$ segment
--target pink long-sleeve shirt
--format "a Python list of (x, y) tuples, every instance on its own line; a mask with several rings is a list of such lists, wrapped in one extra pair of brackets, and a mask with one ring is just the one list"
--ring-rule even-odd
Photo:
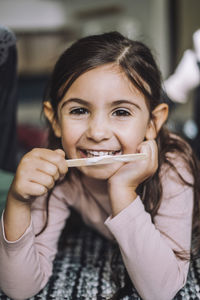
[[(44, 287), (52, 273), (52, 262), (56, 255), (58, 238), (70, 213), (70, 207), (74, 207), (82, 216), (84, 221), (108, 238), (118, 243), (126, 267), (130, 277), (142, 299), (147, 300), (170, 300), (185, 284), (189, 267), (189, 261), (179, 259), (174, 252), (185, 250), (189, 252), (191, 245), (192, 212), (193, 208), (193, 189), (182, 184), (175, 173), (166, 166), (162, 171), (162, 177), (163, 191), (162, 202), (153, 224), (150, 215), (146, 212), (143, 204), (139, 196), (127, 207), (112, 219), (109, 199), (104, 185), (95, 184), (92, 179), (87, 178), (75, 172), (71, 172), (68, 180), (55, 187), (49, 202), (49, 223), (45, 231), (39, 237), (34, 237), (44, 225), (45, 197), (39, 197), (32, 203), (32, 216), (30, 225), (25, 232), (17, 241), (11, 242), (6, 239), (4, 230), (3, 215), (1, 219), (0, 234), (0, 288), (9, 296), (14, 299), (26, 299), (36, 294)], [(192, 182), (192, 176), (187, 172), (186, 167), (176, 160), (176, 164), (184, 179)]]

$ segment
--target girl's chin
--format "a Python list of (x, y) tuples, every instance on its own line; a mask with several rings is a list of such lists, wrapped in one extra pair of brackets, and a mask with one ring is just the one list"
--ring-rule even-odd
[(117, 163), (115, 164), (100, 165), (96, 166), (82, 167), (77, 168), (84, 174), (89, 177), (96, 179), (106, 180), (110, 178), (119, 168), (122, 164), (121, 163)]

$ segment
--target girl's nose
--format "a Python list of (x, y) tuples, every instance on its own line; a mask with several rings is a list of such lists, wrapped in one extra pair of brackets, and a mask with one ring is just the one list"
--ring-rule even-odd
[(106, 140), (110, 138), (111, 136), (111, 130), (107, 120), (104, 119), (100, 117), (95, 117), (97, 118), (94, 118), (88, 122), (88, 126), (86, 134), (87, 138), (96, 142), (101, 142), (102, 140)]

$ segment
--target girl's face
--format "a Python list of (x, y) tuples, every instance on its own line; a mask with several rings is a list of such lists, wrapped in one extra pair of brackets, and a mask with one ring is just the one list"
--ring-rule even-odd
[[(56, 135), (61, 137), (64, 150), (68, 158), (82, 158), (105, 155), (114, 155), (135, 153), (139, 144), (144, 140), (150, 127), (149, 111), (144, 97), (139, 91), (134, 88), (120, 69), (113, 65), (109, 64), (98, 67), (83, 74), (76, 79), (63, 98), (58, 107), (58, 121)], [(121, 165), (121, 163), (84, 167), (80, 167), (81, 172), (90, 177), (101, 179), (108, 179)]]

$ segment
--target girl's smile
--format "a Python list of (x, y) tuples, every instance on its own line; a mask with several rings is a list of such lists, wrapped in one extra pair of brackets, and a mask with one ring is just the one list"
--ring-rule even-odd
[[(91, 70), (78, 77), (69, 89), (60, 103), (58, 109), (58, 121), (54, 130), (56, 135), (62, 139), (62, 144), (68, 158), (80, 158), (107, 155), (115, 155), (133, 153), (137, 152), (137, 147), (144, 139), (149, 128), (149, 113), (145, 99), (143, 95), (131, 85), (124, 73), (116, 66), (111, 64), (107, 64)], [(101, 179), (105, 179), (111, 176), (121, 166), (121, 162), (116, 164), (87, 167), (80, 167), (81, 171), (89, 176)]]
[(83, 157), (91, 157), (109, 155), (120, 155), (121, 153), (121, 151), (119, 150), (115, 151), (117, 150), (105, 150), (103, 149), (99, 150), (95, 149), (91, 150), (83, 149), (79, 149), (80, 151), (83, 155)]

